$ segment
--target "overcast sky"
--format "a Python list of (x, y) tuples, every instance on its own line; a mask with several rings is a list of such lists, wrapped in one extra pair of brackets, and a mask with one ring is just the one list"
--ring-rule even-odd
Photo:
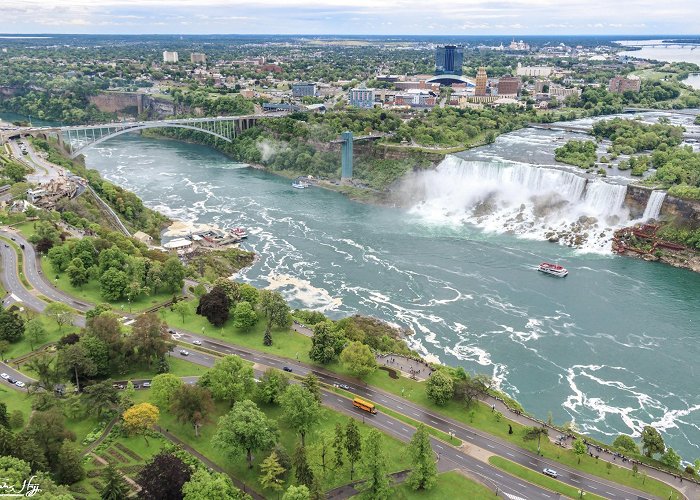
[(0, 33), (106, 33), (118, 34), (161, 33), (187, 34), (428, 34), (472, 35), (491, 34), (515, 35), (524, 34), (696, 34), (700, 31), (700, 0), (245, 0), (0, 0)]

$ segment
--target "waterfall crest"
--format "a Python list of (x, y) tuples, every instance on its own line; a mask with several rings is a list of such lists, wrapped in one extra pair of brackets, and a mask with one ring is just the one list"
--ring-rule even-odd
[(609, 251), (613, 229), (629, 219), (629, 213), (623, 205), (627, 189), (625, 185), (615, 184), (596, 179), (592, 180), (568, 171), (519, 163), (468, 161), (455, 156), (448, 156), (435, 170), (418, 173), (401, 187), (406, 195), (418, 201), (410, 211), (433, 223), (472, 223), (490, 231), (515, 233), (526, 237), (550, 239), (591, 251)]

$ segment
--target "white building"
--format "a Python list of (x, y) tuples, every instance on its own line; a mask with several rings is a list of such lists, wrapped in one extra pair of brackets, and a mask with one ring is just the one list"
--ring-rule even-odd
[(519, 62), (516, 71), (516, 76), (535, 77), (542, 77), (546, 78), (550, 76), (554, 71), (554, 67), (544, 66), (523, 66)]
[(178, 52), (174, 51), (164, 51), (163, 54), (163, 62), (168, 63), (177, 63), (179, 59), (178, 58)]

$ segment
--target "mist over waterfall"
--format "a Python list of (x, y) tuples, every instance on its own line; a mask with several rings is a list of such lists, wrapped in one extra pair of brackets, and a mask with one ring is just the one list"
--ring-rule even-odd
[(615, 184), (596, 179), (590, 180), (573, 172), (521, 163), (490, 162), (465, 160), (456, 156), (448, 156), (435, 170), (418, 173), (406, 181), (401, 187), (403, 195), (416, 202), (410, 212), (432, 223), (472, 223), (489, 231), (509, 232), (526, 237), (555, 241), (589, 251), (608, 251), (613, 230), (628, 221), (630, 212), (623, 206), (627, 189), (625, 185)]

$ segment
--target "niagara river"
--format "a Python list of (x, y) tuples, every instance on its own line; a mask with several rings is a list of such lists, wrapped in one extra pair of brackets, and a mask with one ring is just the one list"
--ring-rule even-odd
[[(611, 231), (631, 217), (624, 206), (625, 178), (605, 184), (599, 179), (587, 179), (575, 170), (553, 165), (553, 148), (566, 142), (561, 132), (527, 129), (501, 136), (492, 144), (449, 157), (435, 170), (413, 177), (407, 206), (399, 208), (358, 204), (335, 192), (317, 188), (295, 190), (286, 179), (239, 164), (207, 147), (129, 135), (107, 141), (86, 151), (86, 166), (99, 170), (104, 177), (137, 193), (148, 206), (173, 218), (195, 223), (214, 223), (224, 228), (243, 225), (251, 234), (243, 246), (258, 253), (259, 259), (235, 278), (282, 291), (293, 307), (320, 310), (334, 318), (356, 313), (374, 316), (415, 331), (409, 342), (419, 353), (436, 357), (441, 362), (492, 375), (502, 390), (520, 401), (528, 411), (545, 420), (550, 411), (556, 424), (574, 420), (584, 433), (610, 441), (619, 433), (638, 434), (644, 425), (653, 425), (663, 433), (667, 444), (691, 461), (700, 456), (700, 392), (697, 387), (700, 346), (700, 273), (612, 255), (609, 250)], [(599, 221), (588, 233), (584, 251), (545, 241), (546, 234), (583, 218)], [(569, 269), (569, 277), (560, 280), (534, 271), (541, 261), (557, 262)]]

